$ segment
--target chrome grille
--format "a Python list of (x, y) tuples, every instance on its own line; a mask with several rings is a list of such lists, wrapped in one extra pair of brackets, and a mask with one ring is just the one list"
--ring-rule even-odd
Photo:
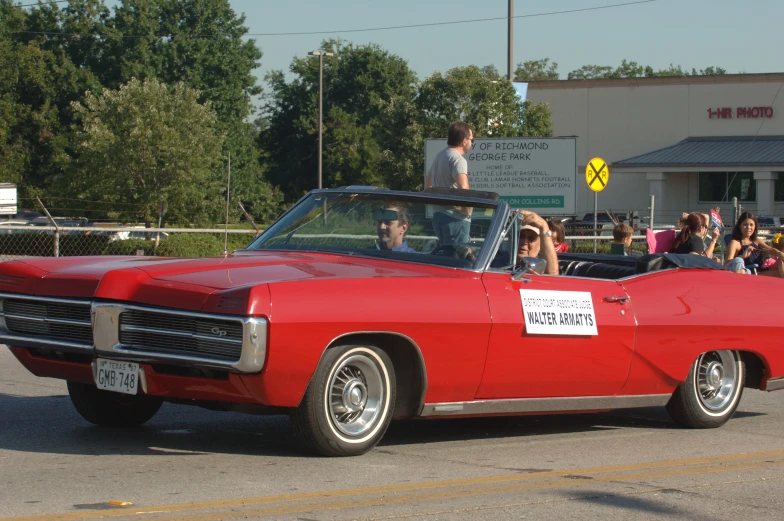
[(21, 276), (5, 275), (0, 275), (0, 285), (10, 286), (15, 287), (23, 285), (25, 278)]
[(238, 362), (242, 354), (243, 322), (235, 319), (225, 319), (179, 314), (163, 311), (154, 311), (130, 309), (119, 314), (120, 329), (119, 340), (125, 350), (133, 351), (153, 352), (206, 358)]
[(93, 344), (90, 306), (90, 302), (64, 302), (55, 300), (16, 298), (3, 298), (2, 305), (2, 314), (7, 332), (16, 336), (49, 341), (74, 343), (89, 346)]

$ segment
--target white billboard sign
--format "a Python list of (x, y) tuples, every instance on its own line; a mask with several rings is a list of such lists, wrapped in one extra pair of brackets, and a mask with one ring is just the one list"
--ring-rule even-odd
[(15, 185), (10, 183), (0, 183), (0, 214), (17, 214), (17, 189)]
[[(472, 189), (495, 192), (514, 208), (530, 209), (542, 215), (567, 215), (575, 213), (577, 182), (577, 146), (575, 137), (559, 138), (476, 138), (473, 149), (467, 154), (469, 184)], [(438, 153), (447, 146), (446, 139), (427, 139), (425, 143), (425, 175)]]

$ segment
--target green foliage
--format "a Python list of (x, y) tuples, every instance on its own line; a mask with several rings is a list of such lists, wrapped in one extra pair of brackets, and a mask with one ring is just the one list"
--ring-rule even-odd
[(644, 66), (632, 61), (623, 60), (620, 66), (614, 69), (608, 66), (588, 65), (582, 67), (569, 73), (568, 80), (599, 79), (635, 78), (648, 77), (686, 76), (695, 75), (719, 75), (728, 73), (724, 68), (711, 66), (701, 70), (693, 69), (691, 71), (685, 70), (679, 65), (670, 64), (669, 68), (656, 70), (649, 66)]
[(424, 137), (444, 137), (450, 123), (459, 119), (471, 125), (476, 136), (533, 137), (546, 137), (552, 135), (549, 107), (543, 104), (534, 104), (529, 101), (521, 102), (511, 83), (507, 80), (492, 80), (476, 66), (454, 68), (443, 75), (437, 72), (422, 82), (416, 104), (422, 123)]
[(514, 74), (515, 81), (520, 82), (529, 82), (555, 80), (560, 79), (557, 70), (558, 65), (555, 61), (551, 63), (549, 58), (545, 58), (538, 60), (531, 60), (518, 64)]
[(79, 159), (74, 176), (68, 180), (71, 186), (76, 186), (85, 199), (119, 203), (113, 217), (126, 221), (141, 219), (149, 222), (157, 219), (159, 200), (167, 202), (167, 219), (187, 223), (194, 212), (217, 219), (221, 209), (220, 199), (223, 175), (218, 175), (223, 137), (217, 133), (215, 115), (208, 104), (198, 104), (196, 92), (180, 83), (170, 88), (154, 79), (142, 82), (134, 79), (117, 91), (104, 90), (99, 97), (89, 92), (82, 103), (75, 103), (74, 107), (82, 122), (79, 134)]
[[(421, 162), (416, 163), (410, 159), (410, 141), (414, 112), (411, 102), (415, 94), (416, 78), (404, 60), (373, 45), (356, 46), (337, 40), (326, 40), (321, 47), (336, 53), (333, 57), (324, 57), (323, 84), (324, 125), (323, 130), (323, 185), (327, 187), (354, 184), (396, 185), (400, 177), (413, 175), (414, 169), (421, 170)], [(294, 58), (290, 70), (296, 77), (288, 83), (282, 71), (275, 71), (267, 75), (271, 93), (259, 142), (266, 152), (269, 163), (269, 179), (284, 190), (288, 200), (294, 200), (317, 185), (319, 60), (314, 57)]]
[(99, 235), (93, 234), (85, 235), (78, 233), (64, 235), (59, 238), (59, 256), (88, 256), (101, 255), (109, 242), (109, 237), (105, 235)]
[(211, 257), (221, 255), (223, 251), (224, 242), (222, 237), (219, 239), (216, 235), (200, 233), (182, 233), (178, 234), (173, 234), (161, 240), (155, 255), (161, 256), (180, 257)]
[(129, 239), (125, 240), (118, 240), (107, 244), (102, 253), (104, 255), (116, 255), (121, 256), (136, 255), (137, 250), (143, 250), (145, 255), (153, 255), (155, 252), (155, 246), (154, 241), (141, 239)]
[(40, 232), (26, 232), (24, 233), (15, 233), (0, 235), (0, 255), (7, 256), (52, 256), (54, 251), (54, 235)]
[(237, 250), (244, 249), (251, 243), (255, 236), (256, 235), (250, 234), (228, 234), (228, 240), (227, 251), (230, 252)]
[[(60, 49), (47, 50), (38, 40), (26, 42), (12, 40), (3, 36), (0, 40), (0, 159), (0, 182), (13, 182), (19, 186), (20, 195), (25, 195), (38, 188), (46, 187), (67, 168), (70, 161), (69, 149), (73, 138), (68, 130), (73, 118), (69, 103), (79, 98), (83, 90), (94, 83), (91, 75), (87, 72), (76, 68)], [(24, 19), (19, 15), (20, 9), (11, 7), (3, 0), (0, 3), (0, 32), (3, 27), (18, 30)]]

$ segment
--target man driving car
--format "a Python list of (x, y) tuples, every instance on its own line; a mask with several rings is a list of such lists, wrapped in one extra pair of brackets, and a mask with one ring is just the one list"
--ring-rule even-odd
[(373, 215), (376, 225), (378, 238), (377, 249), (413, 253), (418, 253), (406, 243), (405, 236), (409, 227), (409, 215), (408, 210), (404, 205), (388, 204), (383, 207), (374, 210)]

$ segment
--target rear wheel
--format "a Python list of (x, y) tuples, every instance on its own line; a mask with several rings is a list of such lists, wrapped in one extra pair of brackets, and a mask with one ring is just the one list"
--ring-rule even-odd
[(340, 346), (327, 350), (322, 359), (300, 405), (292, 415), (297, 436), (310, 447), (325, 456), (350, 456), (363, 454), (373, 448), (383, 436), (390, 422), (395, 402), (395, 374), (392, 362), (384, 351), (374, 346)]
[(163, 401), (159, 398), (146, 395), (131, 395), (101, 390), (92, 385), (68, 381), (67, 385), (70, 398), (77, 411), (86, 420), (97, 425), (108, 427), (135, 427), (143, 424), (152, 418), (162, 406)]
[(731, 418), (739, 404), (745, 381), (745, 367), (737, 351), (721, 350), (701, 354), (691, 367), (688, 378), (676, 390), (667, 405), (668, 414), (678, 423), (689, 428), (713, 428), (721, 426)]

